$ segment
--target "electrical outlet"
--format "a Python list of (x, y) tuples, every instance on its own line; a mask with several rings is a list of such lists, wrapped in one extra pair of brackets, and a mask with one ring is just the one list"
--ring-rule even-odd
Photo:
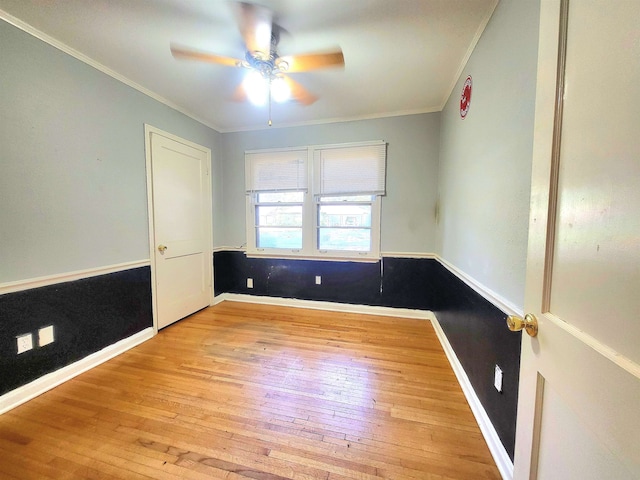
[(320, 285), (321, 283), (321, 276), (316, 276), (315, 279), (315, 283), (316, 285)]
[(33, 349), (33, 338), (31, 333), (17, 336), (17, 353), (20, 354)]
[(251, 278), (247, 278), (247, 288), (252, 289), (254, 287), (253, 283), (253, 279)]
[(52, 325), (46, 327), (40, 328), (38, 332), (38, 346), (41, 347), (45, 346), (54, 342), (54, 329)]
[(494, 382), (494, 386), (498, 392), (502, 392), (503, 375), (502, 371), (498, 365), (495, 365)]

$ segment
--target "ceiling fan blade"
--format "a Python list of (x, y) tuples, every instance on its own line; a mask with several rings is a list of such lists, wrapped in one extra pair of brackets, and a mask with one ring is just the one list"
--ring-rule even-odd
[(227, 66), (241, 66), (242, 61), (231, 57), (221, 56), (210, 53), (198, 51), (182, 47), (172, 44), (170, 48), (174, 58), (179, 59), (192, 60), (219, 64)]
[(292, 99), (303, 105), (307, 106), (312, 104), (319, 99), (318, 97), (306, 90), (303, 86), (286, 75), (283, 75), (283, 77), (290, 90), (291, 94), (290, 95)]
[(231, 100), (235, 102), (243, 102), (248, 101), (248, 97), (247, 94), (246, 89), (243, 83), (240, 83), (235, 89), (230, 99)]
[(339, 49), (334, 51), (299, 55), (283, 56), (278, 59), (278, 65), (282, 65), (282, 62), (286, 62), (289, 67), (284, 70), (288, 73), (295, 72), (302, 72), (324, 68), (337, 67), (344, 67), (344, 57), (342, 51)]
[(247, 50), (252, 54), (260, 53), (260, 58), (264, 60), (269, 58), (271, 51), (271, 45), (273, 16), (273, 12), (267, 8), (262, 6), (243, 2), (238, 2), (236, 9), (240, 31), (245, 43)]

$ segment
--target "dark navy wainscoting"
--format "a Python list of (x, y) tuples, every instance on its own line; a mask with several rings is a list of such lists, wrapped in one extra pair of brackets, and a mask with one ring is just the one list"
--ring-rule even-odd
[[(478, 397), (512, 460), (514, 456), (515, 435), (521, 344), (521, 333), (510, 332), (506, 325), (506, 315), (453, 274), (449, 273), (442, 278), (442, 292), (441, 305), (433, 311), (465, 371)], [(499, 394), (493, 384), (496, 363), (503, 370), (503, 391)]]
[[(380, 291), (380, 262), (374, 263), (338, 262), (260, 258), (247, 258), (243, 252), (215, 252), (214, 257), (214, 286), (216, 295), (224, 292), (323, 301), (371, 305), (379, 305)], [(247, 278), (253, 278), (254, 289), (247, 289)], [(322, 285), (315, 285), (315, 275), (321, 275)]]
[[(256, 258), (248, 258), (243, 251), (220, 251), (214, 253), (214, 278), (215, 294), (231, 293), (402, 308), (429, 310), (434, 312), (512, 461), (514, 449), (521, 335), (509, 332), (505, 323), (506, 315), (463, 282), (435, 259), (386, 257), (374, 263)], [(503, 393), (498, 393), (493, 387), (494, 369), (497, 363), (503, 370)], [(249, 290), (246, 285), (247, 278), (253, 278), (254, 288)], [(316, 275), (323, 277), (321, 285), (314, 284)]]
[[(142, 267), (124, 271), (7, 294), (0, 296), (0, 395), (5, 393), (70, 364), (134, 334), (152, 325), (151, 280), (150, 267)], [(40, 348), (36, 346), (38, 329), (48, 325), (54, 325), (55, 342)], [(16, 336), (25, 333), (33, 333), (34, 349), (17, 355)]]

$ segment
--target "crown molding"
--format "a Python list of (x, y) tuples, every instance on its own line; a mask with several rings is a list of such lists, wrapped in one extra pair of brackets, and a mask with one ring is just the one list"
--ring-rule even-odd
[(454, 89), (460, 78), (479, 41), (495, 10), (498, 4), (499, 0), (495, 0), (493, 7), (487, 13), (478, 27), (470, 45), (462, 60), (452, 83), (447, 93), (443, 98), (438, 111), (443, 111), (452, 94)]
[(156, 93), (146, 88), (123, 75), (102, 64), (38, 29), (1, 9), (0, 10), (0, 19), (12, 25), (30, 35), (65, 53), (86, 64), (155, 100), (219, 133), (222, 130), (217, 126), (212, 124), (203, 119), (198, 117), (176, 104)]

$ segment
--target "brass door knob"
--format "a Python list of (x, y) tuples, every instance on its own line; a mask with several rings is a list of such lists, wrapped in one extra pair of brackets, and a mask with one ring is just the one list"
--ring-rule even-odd
[(167, 246), (163, 245), (160, 245), (157, 247), (159, 252), (162, 253), (163, 253), (167, 250)]
[(532, 337), (536, 336), (538, 332), (538, 322), (536, 317), (532, 314), (526, 314), (524, 319), (518, 316), (512, 315), (507, 316), (507, 324), (508, 328), (512, 331), (519, 331), (523, 329)]

